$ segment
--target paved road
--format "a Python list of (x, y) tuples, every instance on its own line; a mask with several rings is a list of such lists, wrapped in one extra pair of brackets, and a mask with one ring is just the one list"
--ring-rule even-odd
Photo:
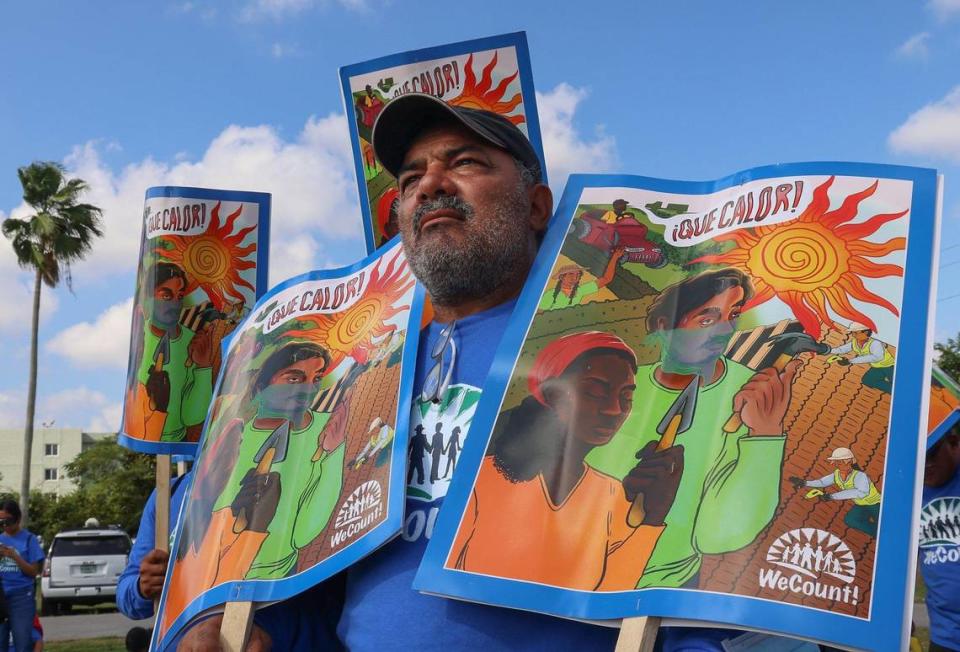
[(153, 619), (140, 621), (133, 621), (118, 612), (94, 614), (90, 613), (80, 613), (68, 615), (46, 617), (42, 618), (45, 640), (52, 641), (117, 636), (123, 637), (132, 626), (153, 627)]

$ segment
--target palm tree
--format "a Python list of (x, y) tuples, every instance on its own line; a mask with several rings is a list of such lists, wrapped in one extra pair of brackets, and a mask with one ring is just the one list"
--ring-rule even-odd
[(20, 266), (35, 272), (32, 319), (30, 365), (24, 445), (23, 470), (20, 494), (23, 524), (28, 522), (30, 477), (37, 379), (38, 323), (42, 283), (54, 289), (62, 279), (72, 291), (70, 264), (83, 258), (91, 249), (94, 237), (102, 235), (100, 224), (101, 209), (93, 205), (78, 202), (79, 197), (89, 186), (79, 178), (67, 179), (64, 167), (56, 162), (35, 162), (18, 170), (24, 200), (36, 213), (24, 219), (9, 218), (2, 222), (2, 233), (10, 239)]

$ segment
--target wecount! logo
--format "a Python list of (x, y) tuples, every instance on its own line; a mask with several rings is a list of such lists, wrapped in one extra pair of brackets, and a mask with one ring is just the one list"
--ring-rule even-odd
[(331, 538), (331, 547), (336, 547), (345, 543), (362, 532), (381, 517), (383, 510), (383, 503), (382, 490), (379, 482), (375, 480), (370, 480), (357, 487), (347, 498), (339, 509), (335, 522), (335, 530)]
[(846, 543), (834, 534), (815, 528), (799, 528), (787, 532), (774, 541), (767, 551), (766, 562), (773, 567), (764, 568), (759, 571), (759, 583), (761, 587), (855, 605), (859, 602), (859, 588), (853, 584), (856, 574), (856, 563), (853, 555)]

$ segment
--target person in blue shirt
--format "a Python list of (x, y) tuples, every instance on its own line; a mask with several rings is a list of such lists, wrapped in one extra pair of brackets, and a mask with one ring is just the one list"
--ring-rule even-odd
[(45, 556), (40, 546), (36, 535), (21, 527), (21, 511), (18, 503), (13, 500), (0, 501), (0, 521), (2, 528), (0, 535), (0, 581), (7, 600), (8, 620), (0, 625), (0, 641), (6, 642), (12, 634), (14, 652), (31, 652), (34, 648), (32, 633), (34, 620), (36, 615), (35, 590), (35, 579), (39, 575)]
[[(381, 164), (398, 179), (399, 200), (398, 222), (410, 268), (428, 291), (434, 308), (434, 320), (421, 331), (409, 432), (441, 433), (446, 448), (455, 428), (463, 446), (492, 358), (531, 266), (553, 207), (552, 193), (542, 181), (539, 159), (528, 140), (509, 120), (489, 112), (449, 106), (432, 96), (408, 94), (386, 105), (374, 129), (374, 147)], [(408, 483), (404, 525), (399, 537), (349, 569), (345, 575), (336, 643), (354, 652), (408, 650), (550, 650), (613, 649), (618, 630), (525, 612), (422, 595), (412, 589), (412, 582), (455, 469), (450, 475), (414, 474)], [(317, 628), (317, 614), (332, 594), (330, 585), (322, 585), (295, 598), (259, 611), (247, 651), (307, 649), (308, 638)], [(220, 618), (212, 618), (189, 630), (178, 649), (184, 651), (217, 650)], [(424, 467), (433, 460), (424, 449), (420, 461)]]
[(919, 566), (927, 591), (926, 600), (930, 621), (930, 652), (960, 651), (960, 427), (955, 426), (927, 451), (924, 474), (919, 544)]
[[(128, 558), (128, 562), (118, 581), (116, 599), (117, 609), (130, 619), (137, 620), (149, 618), (154, 615), (154, 603), (160, 596), (166, 572), (169, 553), (155, 548), (156, 526), (156, 490), (154, 490), (145, 504), (135, 542)], [(189, 483), (190, 472), (173, 479), (171, 484), (170, 515), (171, 541), (177, 518)]]

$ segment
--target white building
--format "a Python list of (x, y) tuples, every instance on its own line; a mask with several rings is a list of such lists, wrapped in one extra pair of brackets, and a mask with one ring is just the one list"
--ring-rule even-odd
[[(77, 487), (66, 475), (65, 465), (96, 441), (106, 438), (115, 437), (115, 433), (88, 433), (76, 428), (50, 428), (39, 426), (34, 431), (31, 472), (31, 489), (60, 494), (71, 493)], [(23, 428), (13, 429), (0, 429), (0, 493), (11, 491), (20, 492), (24, 433)]]

